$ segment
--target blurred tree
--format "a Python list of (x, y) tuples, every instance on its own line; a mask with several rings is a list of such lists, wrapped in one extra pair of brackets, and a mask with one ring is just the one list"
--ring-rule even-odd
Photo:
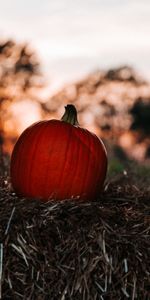
[(27, 46), (24, 46), (21, 50), (20, 48), (20, 53), (18, 59), (15, 64), (15, 71), (16, 73), (21, 71), (26, 72), (28, 72), (30, 74), (34, 74), (38, 73), (39, 65), (39, 63), (34, 60), (33, 59), (34, 54), (29, 52)]
[(150, 99), (146, 99), (143, 101), (145, 99), (140, 98), (137, 99), (137, 100), (130, 111), (132, 116), (133, 116), (133, 121), (131, 125), (131, 129), (136, 130), (141, 130), (145, 135), (150, 134)]
[(139, 161), (143, 161), (148, 158), (148, 150), (150, 146), (149, 131), (150, 133), (150, 84), (141, 78), (141, 76), (135, 72), (133, 68), (126, 66), (125, 66), (104, 71), (99, 70), (89, 75), (84, 79), (76, 83), (69, 85), (53, 96), (47, 104), (48, 107), (64, 103), (69, 103), (74, 102), (77, 106), (79, 113), (79, 118), (81, 122), (86, 128), (95, 132), (104, 139), (108, 149), (110, 149), (110, 153), (109, 157), (117, 156), (120, 160), (126, 160), (126, 158), (135, 159)]
[(132, 67), (126, 66), (121, 66), (121, 67), (108, 70), (105, 75), (104, 78), (108, 80), (115, 81), (124, 81), (131, 82), (136, 84), (140, 84), (143, 83), (143, 80), (137, 75)]
[[(32, 98), (32, 102), (36, 102), (36, 110), (39, 106), (39, 112), (43, 108), (40, 106), (38, 95), (39, 88), (43, 88), (44, 85), (42, 75), (40, 71), (40, 65), (37, 57), (35, 53), (30, 49), (29, 45), (25, 44), (20, 44), (10, 40), (4, 42), (0, 42), (0, 109), (1, 113), (0, 120), (0, 139), (5, 142), (8, 138), (9, 141), (12, 137), (9, 133), (11, 130), (14, 130), (14, 136), (13, 138), (17, 137), (15, 130), (14, 119), (15, 118), (12, 113), (12, 105), (19, 103), (22, 101), (28, 101)], [(2, 149), (2, 142), (1, 147)]]
[[(24, 90), (25, 85), (27, 89), (30, 85), (29, 84), (33, 76), (40, 76), (40, 66), (37, 58), (34, 52), (30, 50), (28, 45), (26, 44), (27, 45), (18, 44), (13, 41), (9, 40), (9, 41), (1, 43), (0, 44), (0, 86), (6, 87), (6, 83), (10, 85), (13, 80), (14, 83), (14, 81), (18, 83)], [(26, 85), (26, 81), (28, 81), (28, 86)], [(21, 80), (19, 81), (20, 76)]]

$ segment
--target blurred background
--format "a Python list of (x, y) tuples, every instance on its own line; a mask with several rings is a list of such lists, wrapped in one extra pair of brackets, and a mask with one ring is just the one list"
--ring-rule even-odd
[[(43, 119), (60, 118), (64, 111), (65, 103), (71, 103), (75, 104), (79, 112), (80, 125), (94, 132), (103, 139), (109, 154), (112, 169), (123, 170), (126, 162), (134, 161), (144, 165), (150, 165), (150, 38), (150, 0), (128, 0), (124, 1), (114, 0), (82, 0), (71, 1), (67, 0), (55, 1), (24, 0), (0, 1), (0, 128), (1, 157), (10, 155), (17, 138), (25, 128), (34, 122)], [(4, 159), (1, 159), (1, 164), (4, 164)]]

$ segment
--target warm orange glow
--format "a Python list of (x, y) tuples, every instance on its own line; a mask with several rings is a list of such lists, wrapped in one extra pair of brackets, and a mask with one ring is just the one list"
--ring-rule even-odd
[[(142, 137), (140, 132), (132, 131), (131, 127), (133, 120), (133, 116), (130, 111), (138, 99), (144, 99), (145, 103), (149, 103), (150, 91), (150, 84), (143, 81), (136, 76), (132, 69), (128, 68), (121, 68), (116, 70), (105, 72), (95, 72), (79, 82), (68, 85), (54, 95), (50, 95), (50, 91), (49, 86), (44, 85), (42, 79), (33, 63), (35, 59), (26, 46), (21, 49), (17, 46), (10, 44), (9, 53), (0, 54), (0, 61), (3, 63), (0, 69), (1, 74), (0, 83), (1, 111), (1, 120), (0, 129), (3, 135), (4, 141), (4, 151), (11, 153), (15, 141), (25, 128), (37, 121), (44, 119), (60, 119), (64, 112), (64, 106), (69, 103), (74, 104), (78, 111), (78, 117), (80, 125), (95, 133), (113, 145), (117, 145), (121, 147), (128, 157), (136, 159), (140, 161), (144, 159), (147, 147), (149, 147), (149, 142), (145, 142), (144, 136)], [(10, 72), (4, 72), (9, 64)]]
[[(15, 131), (17, 135), (21, 134), (22, 131), (27, 127), (33, 123), (42, 119), (42, 114), (40, 106), (38, 103), (34, 102), (31, 100), (26, 100), (27, 99), (20, 101), (21, 102), (12, 103), (9, 108), (9, 113), (11, 114), (11, 118), (7, 120), (8, 121), (4, 123), (4, 130), (7, 131), (11, 132), (12, 129), (13, 129), (13, 132)], [(12, 127), (12, 123), (13, 124), (13, 128)]]

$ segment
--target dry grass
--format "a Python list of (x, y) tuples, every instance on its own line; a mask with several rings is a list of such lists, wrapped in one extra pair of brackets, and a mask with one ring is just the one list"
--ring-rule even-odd
[(7, 179), (1, 178), (0, 201), (0, 299), (34, 299), (38, 300), (51, 299), (61, 300), (78, 299), (86, 300), (111, 299), (117, 300), (122, 299), (149, 299), (148, 290), (150, 274), (149, 259), (150, 241), (149, 237), (150, 223), (150, 218), (148, 214), (150, 195), (149, 191), (145, 190), (141, 191), (134, 185), (128, 184), (129, 180), (122, 178), (114, 183), (107, 183), (104, 192), (96, 202), (88, 203), (79, 202), (68, 200), (60, 202), (41, 203), (35, 200), (22, 199), (17, 197), (14, 193), (10, 191)]

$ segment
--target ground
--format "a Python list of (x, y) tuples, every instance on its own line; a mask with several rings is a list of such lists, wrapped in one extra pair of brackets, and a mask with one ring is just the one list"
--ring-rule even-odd
[(108, 173), (104, 188), (98, 199), (93, 199), (93, 202), (81, 202), (70, 200), (59, 202), (52, 201), (48, 203), (42, 203), (34, 199), (18, 198), (11, 188), (7, 170), (1, 175), (0, 190), (0, 278), (1, 294), (0, 299), (55, 299), (59, 300), (75, 299), (79, 300), (114, 299), (150, 299), (149, 288), (149, 281), (150, 269), (148, 264), (149, 258), (150, 241), (149, 237), (150, 221), (149, 211), (150, 191), (148, 184), (150, 172), (149, 168), (132, 162), (125, 164), (113, 158), (109, 164)]

